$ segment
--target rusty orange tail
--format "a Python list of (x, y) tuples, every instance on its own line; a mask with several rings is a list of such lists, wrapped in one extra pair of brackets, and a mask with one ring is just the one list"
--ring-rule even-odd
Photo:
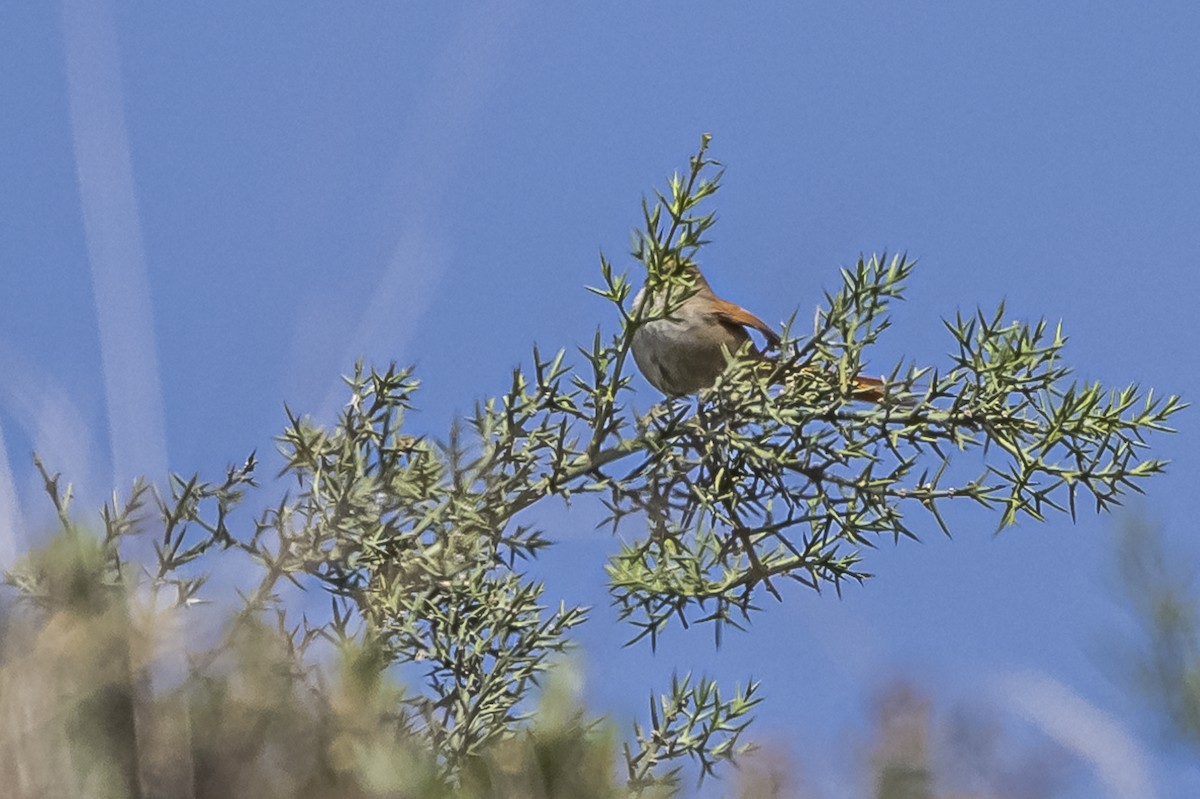
[(859, 376), (854, 379), (854, 397), (865, 401), (878, 403), (883, 401), (886, 396), (886, 384), (883, 379), (871, 377)]
[[(883, 378), (860, 376), (853, 377), (850, 391), (852, 399), (876, 403), (882, 403), (888, 396), (887, 383)], [(820, 368), (810, 365), (803, 366), (797, 371), (789, 372), (780, 368), (780, 364), (774, 358), (764, 357), (761, 362), (772, 369), (771, 376), (772, 382), (781, 384), (802, 375), (821, 374)], [(835, 381), (832, 374), (826, 372)]]

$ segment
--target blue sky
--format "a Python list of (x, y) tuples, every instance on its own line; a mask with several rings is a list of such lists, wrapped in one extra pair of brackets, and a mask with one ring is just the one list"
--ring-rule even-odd
[[(1006, 299), (1011, 317), (1061, 319), (1071, 339), (1066, 355), (1082, 378), (1200, 396), (1194, 329), (1200, 243), (1200, 12), (1193, 3), (795, 3), (748, 11), (726, 3), (384, 3), (365, 6), (67, 0), (10, 7), (0, 28), (0, 518), (6, 557), (23, 545), (10, 534), (47, 518), (28, 455), (33, 448), (75, 482), (84, 508), (136, 472), (196, 471), (213, 475), (254, 448), (266, 453), (284, 422), (283, 403), (326, 419), (341, 402), (338, 377), (358, 358), (416, 364), (425, 384), (416, 429), (437, 434), (477, 399), (501, 391), (532, 345), (569, 348), (616, 324), (605, 304), (582, 288), (596, 281), (599, 250), (624, 265), (640, 197), (685, 163), (704, 130), (729, 169), (705, 266), (717, 291), (772, 321), (811, 313), (819, 295), (860, 252), (905, 250), (922, 262), (876, 359), (945, 363), (950, 344), (939, 318)], [(1143, 765), (1160, 797), (1200, 791), (1200, 769), (1159, 744), (1153, 725), (1098, 664), (1094, 646), (1122, 622), (1112, 596), (1110, 518), (1022, 525), (995, 538), (993, 518), (963, 513), (956, 535), (869, 553), (876, 579), (839, 599), (793, 590), (715, 653), (708, 632), (670, 635), (659, 654), (623, 649), (603, 588), (602, 558), (615, 544), (591, 530), (591, 516), (548, 509), (544, 521), (561, 544), (543, 566), (550, 593), (599, 606), (584, 642), (590, 701), (622, 718), (674, 667), (705, 669), (726, 680), (760, 677), (770, 698), (758, 730), (794, 749), (809, 784), (838, 797), (855, 735), (865, 736), (864, 696), (891, 672), (905, 673), (947, 702), (979, 698), (1038, 735), (1054, 725), (1029, 709), (1028, 696), (1053, 690), (1099, 714), (1077, 727), (1104, 732), (1103, 718), (1134, 748), (1129, 775), (1084, 768), (1085, 789), (1111, 795)], [(1136, 507), (1165, 526), (1175, 553), (1200, 558), (1190, 511), (1200, 471), (1194, 410), (1179, 416), (1180, 435), (1153, 441), (1172, 466)], [(629, 696), (629, 670), (647, 679)], [(641, 382), (643, 408), (657, 396)]]

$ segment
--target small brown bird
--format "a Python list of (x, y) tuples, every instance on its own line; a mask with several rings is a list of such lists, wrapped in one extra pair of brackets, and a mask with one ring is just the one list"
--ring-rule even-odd
[[(737, 305), (717, 297), (697, 267), (691, 262), (671, 260), (665, 265), (669, 269), (680, 263), (693, 277), (692, 293), (668, 316), (657, 318), (663, 311), (664, 297), (656, 296), (649, 307), (642, 309), (647, 297), (647, 287), (643, 287), (636, 296), (633, 305), (635, 313), (651, 320), (642, 323), (634, 333), (631, 351), (639, 368), (651, 385), (671, 397), (690, 394), (713, 385), (727, 364), (727, 354), (735, 354), (751, 337), (747, 327), (762, 333), (768, 347), (779, 346), (780, 336), (756, 315)], [(883, 397), (883, 380), (858, 376), (855, 380), (855, 398), (879, 402)], [(751, 342), (749, 357), (767, 360), (765, 355)]]

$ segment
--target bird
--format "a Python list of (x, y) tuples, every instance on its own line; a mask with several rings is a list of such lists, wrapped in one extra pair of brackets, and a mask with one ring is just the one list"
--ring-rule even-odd
[[(779, 347), (780, 335), (752, 312), (717, 296), (697, 265), (688, 260), (669, 256), (663, 259), (663, 272), (670, 273), (680, 270), (692, 282), (690, 287), (671, 290), (673, 311), (663, 316), (664, 305), (668, 300), (663, 289), (652, 291), (648, 282), (633, 299), (634, 318), (638, 321), (632, 336), (631, 349), (636, 364), (650, 384), (667, 396), (676, 397), (696, 393), (713, 385), (726, 366), (729, 358), (746, 347), (746, 357), (765, 362), (772, 360), (754, 344), (749, 330), (753, 330), (762, 335), (768, 348)], [(884, 398), (884, 381), (859, 375), (854, 380), (854, 398), (877, 402)], [(680, 291), (691, 293), (679, 303)], [(680, 285), (671, 281), (664, 285)]]

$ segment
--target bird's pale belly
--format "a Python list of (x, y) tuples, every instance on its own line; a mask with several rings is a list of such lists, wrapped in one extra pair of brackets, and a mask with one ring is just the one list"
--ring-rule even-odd
[[(682, 395), (696, 392), (713, 384), (726, 365), (726, 355), (720, 339), (698, 334), (694, 325), (678, 320), (661, 319), (646, 323), (635, 332), (632, 344), (633, 355), (639, 368), (653, 386), (668, 395)], [(734, 341), (735, 346), (743, 342)]]

